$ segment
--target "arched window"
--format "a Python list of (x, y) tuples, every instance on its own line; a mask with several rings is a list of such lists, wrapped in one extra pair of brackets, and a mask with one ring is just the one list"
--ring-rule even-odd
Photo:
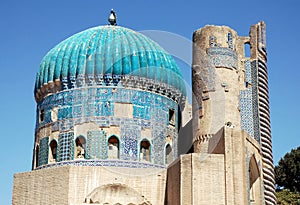
[(35, 155), (35, 161), (36, 159), (35, 163), (35, 167), (38, 167), (39, 165), (39, 145), (36, 146)]
[(165, 164), (167, 164), (171, 163), (172, 159), (172, 148), (170, 144), (167, 144), (166, 148), (165, 149)]
[(150, 162), (150, 153), (151, 155), (150, 146), (150, 142), (147, 140), (145, 139), (141, 141), (140, 146), (140, 160), (142, 161), (146, 161)]
[(169, 124), (175, 126), (175, 111), (173, 109), (169, 109)]
[(115, 136), (111, 136), (108, 140), (108, 159), (118, 159), (119, 157), (119, 141), (117, 137)]
[(250, 58), (251, 56), (251, 50), (250, 43), (248, 42), (244, 44), (244, 52), (245, 58)]
[(75, 154), (75, 158), (85, 158), (85, 154), (86, 142), (85, 138), (82, 136), (78, 136), (80, 137), (77, 137), (75, 141), (76, 145), (76, 149), (74, 150), (76, 150)]
[(40, 112), (40, 117), (39, 115), (40, 119), (40, 122), (43, 122), (44, 121), (45, 113), (44, 109), (41, 109)]
[(51, 141), (49, 147), (50, 145), (50, 152), (51, 150), (50, 157), (50, 162), (56, 162), (57, 156), (57, 144), (56, 140), (53, 140)]

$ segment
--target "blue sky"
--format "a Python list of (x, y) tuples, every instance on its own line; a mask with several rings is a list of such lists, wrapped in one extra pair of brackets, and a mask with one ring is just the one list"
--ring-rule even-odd
[(271, 116), (274, 158), (275, 164), (287, 152), (300, 145), (300, 136), (298, 131), (300, 111), (299, 107), (300, 93), (300, 67), (298, 62), (299, 54), (298, 42), (300, 31), (300, 3), (296, 0), (275, 1), (261, 0), (246, 1), (242, 0), (189, 1), (165, 0), (140, 1), (130, 0), (126, 1), (66, 0), (39, 1), (35, 0), (20, 1), (12, 0), (7, 1), (1, 0), (0, 5), (0, 74), (1, 78), (0, 83), (1, 98), (0, 103), (0, 122), (2, 145), (0, 163), (0, 192), (1, 204), (11, 204), (13, 173), (29, 171), (31, 167), (32, 153), (34, 137), (35, 111), (35, 103), (33, 95), (35, 76), (42, 58), (51, 48), (64, 39), (75, 33), (93, 26), (107, 24), (108, 13), (112, 7), (117, 12), (119, 25), (139, 31), (144, 30), (157, 30), (166, 31), (177, 34), (191, 41), (193, 31), (208, 24), (219, 25), (228, 25), (237, 31), (239, 35), (248, 35), (250, 26), (264, 19), (267, 25), (267, 41)]

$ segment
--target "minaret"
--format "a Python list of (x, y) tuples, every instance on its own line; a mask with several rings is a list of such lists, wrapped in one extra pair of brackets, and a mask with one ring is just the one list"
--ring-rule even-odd
[(192, 68), (193, 90), (193, 112), (195, 117), (193, 122), (194, 130), (194, 152), (207, 152), (207, 143), (209, 139), (223, 127), (226, 125), (232, 127), (240, 127), (239, 99), (240, 85), (239, 80), (238, 57), (235, 46), (236, 40), (238, 37), (236, 32), (227, 26), (205, 26), (205, 27), (194, 32), (193, 39), (193, 64)]
[(260, 139), (263, 158), (263, 173), (264, 189), (265, 201), (267, 205), (276, 204), (276, 200), (274, 184), (275, 184), (274, 177), (274, 171), (272, 149), (272, 142), (270, 122), (269, 98), (268, 81), (268, 71), (266, 63), (267, 62), (266, 41), (266, 26), (264, 22), (260, 22), (257, 24), (252, 26), (250, 32), (251, 61), (252, 68), (255, 68), (257, 79), (257, 106), (259, 119), (258, 123), (259, 127), (259, 133), (257, 133), (259, 139)]

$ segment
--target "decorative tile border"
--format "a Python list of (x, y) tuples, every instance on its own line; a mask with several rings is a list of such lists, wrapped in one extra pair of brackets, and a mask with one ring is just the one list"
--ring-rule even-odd
[(121, 160), (75, 160), (71, 161), (64, 161), (56, 163), (49, 164), (38, 167), (37, 170), (40, 169), (56, 167), (67, 166), (94, 166), (113, 167), (118, 167), (137, 168), (166, 168), (166, 166), (149, 163), (133, 161)]

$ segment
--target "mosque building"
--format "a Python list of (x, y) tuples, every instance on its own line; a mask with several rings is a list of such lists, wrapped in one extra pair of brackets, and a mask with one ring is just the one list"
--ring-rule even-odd
[[(246, 205), (276, 204), (270, 127), (265, 22), (260, 22), (251, 27), (249, 36), (240, 36), (232, 29), (226, 26), (206, 26), (193, 33), (192, 91), (194, 96), (189, 104), (186, 84), (181, 70), (171, 55), (155, 42), (141, 33), (116, 25), (116, 14), (112, 11), (109, 19), (110, 25), (94, 27), (75, 34), (60, 43), (50, 50), (42, 60), (36, 76), (34, 94), (37, 105), (32, 171), (14, 174), (12, 205), (81, 205), (85, 204), (128, 205), (208, 205), (212, 204), (235, 205)], [(245, 56), (245, 45), (250, 45), (250, 56)]]

